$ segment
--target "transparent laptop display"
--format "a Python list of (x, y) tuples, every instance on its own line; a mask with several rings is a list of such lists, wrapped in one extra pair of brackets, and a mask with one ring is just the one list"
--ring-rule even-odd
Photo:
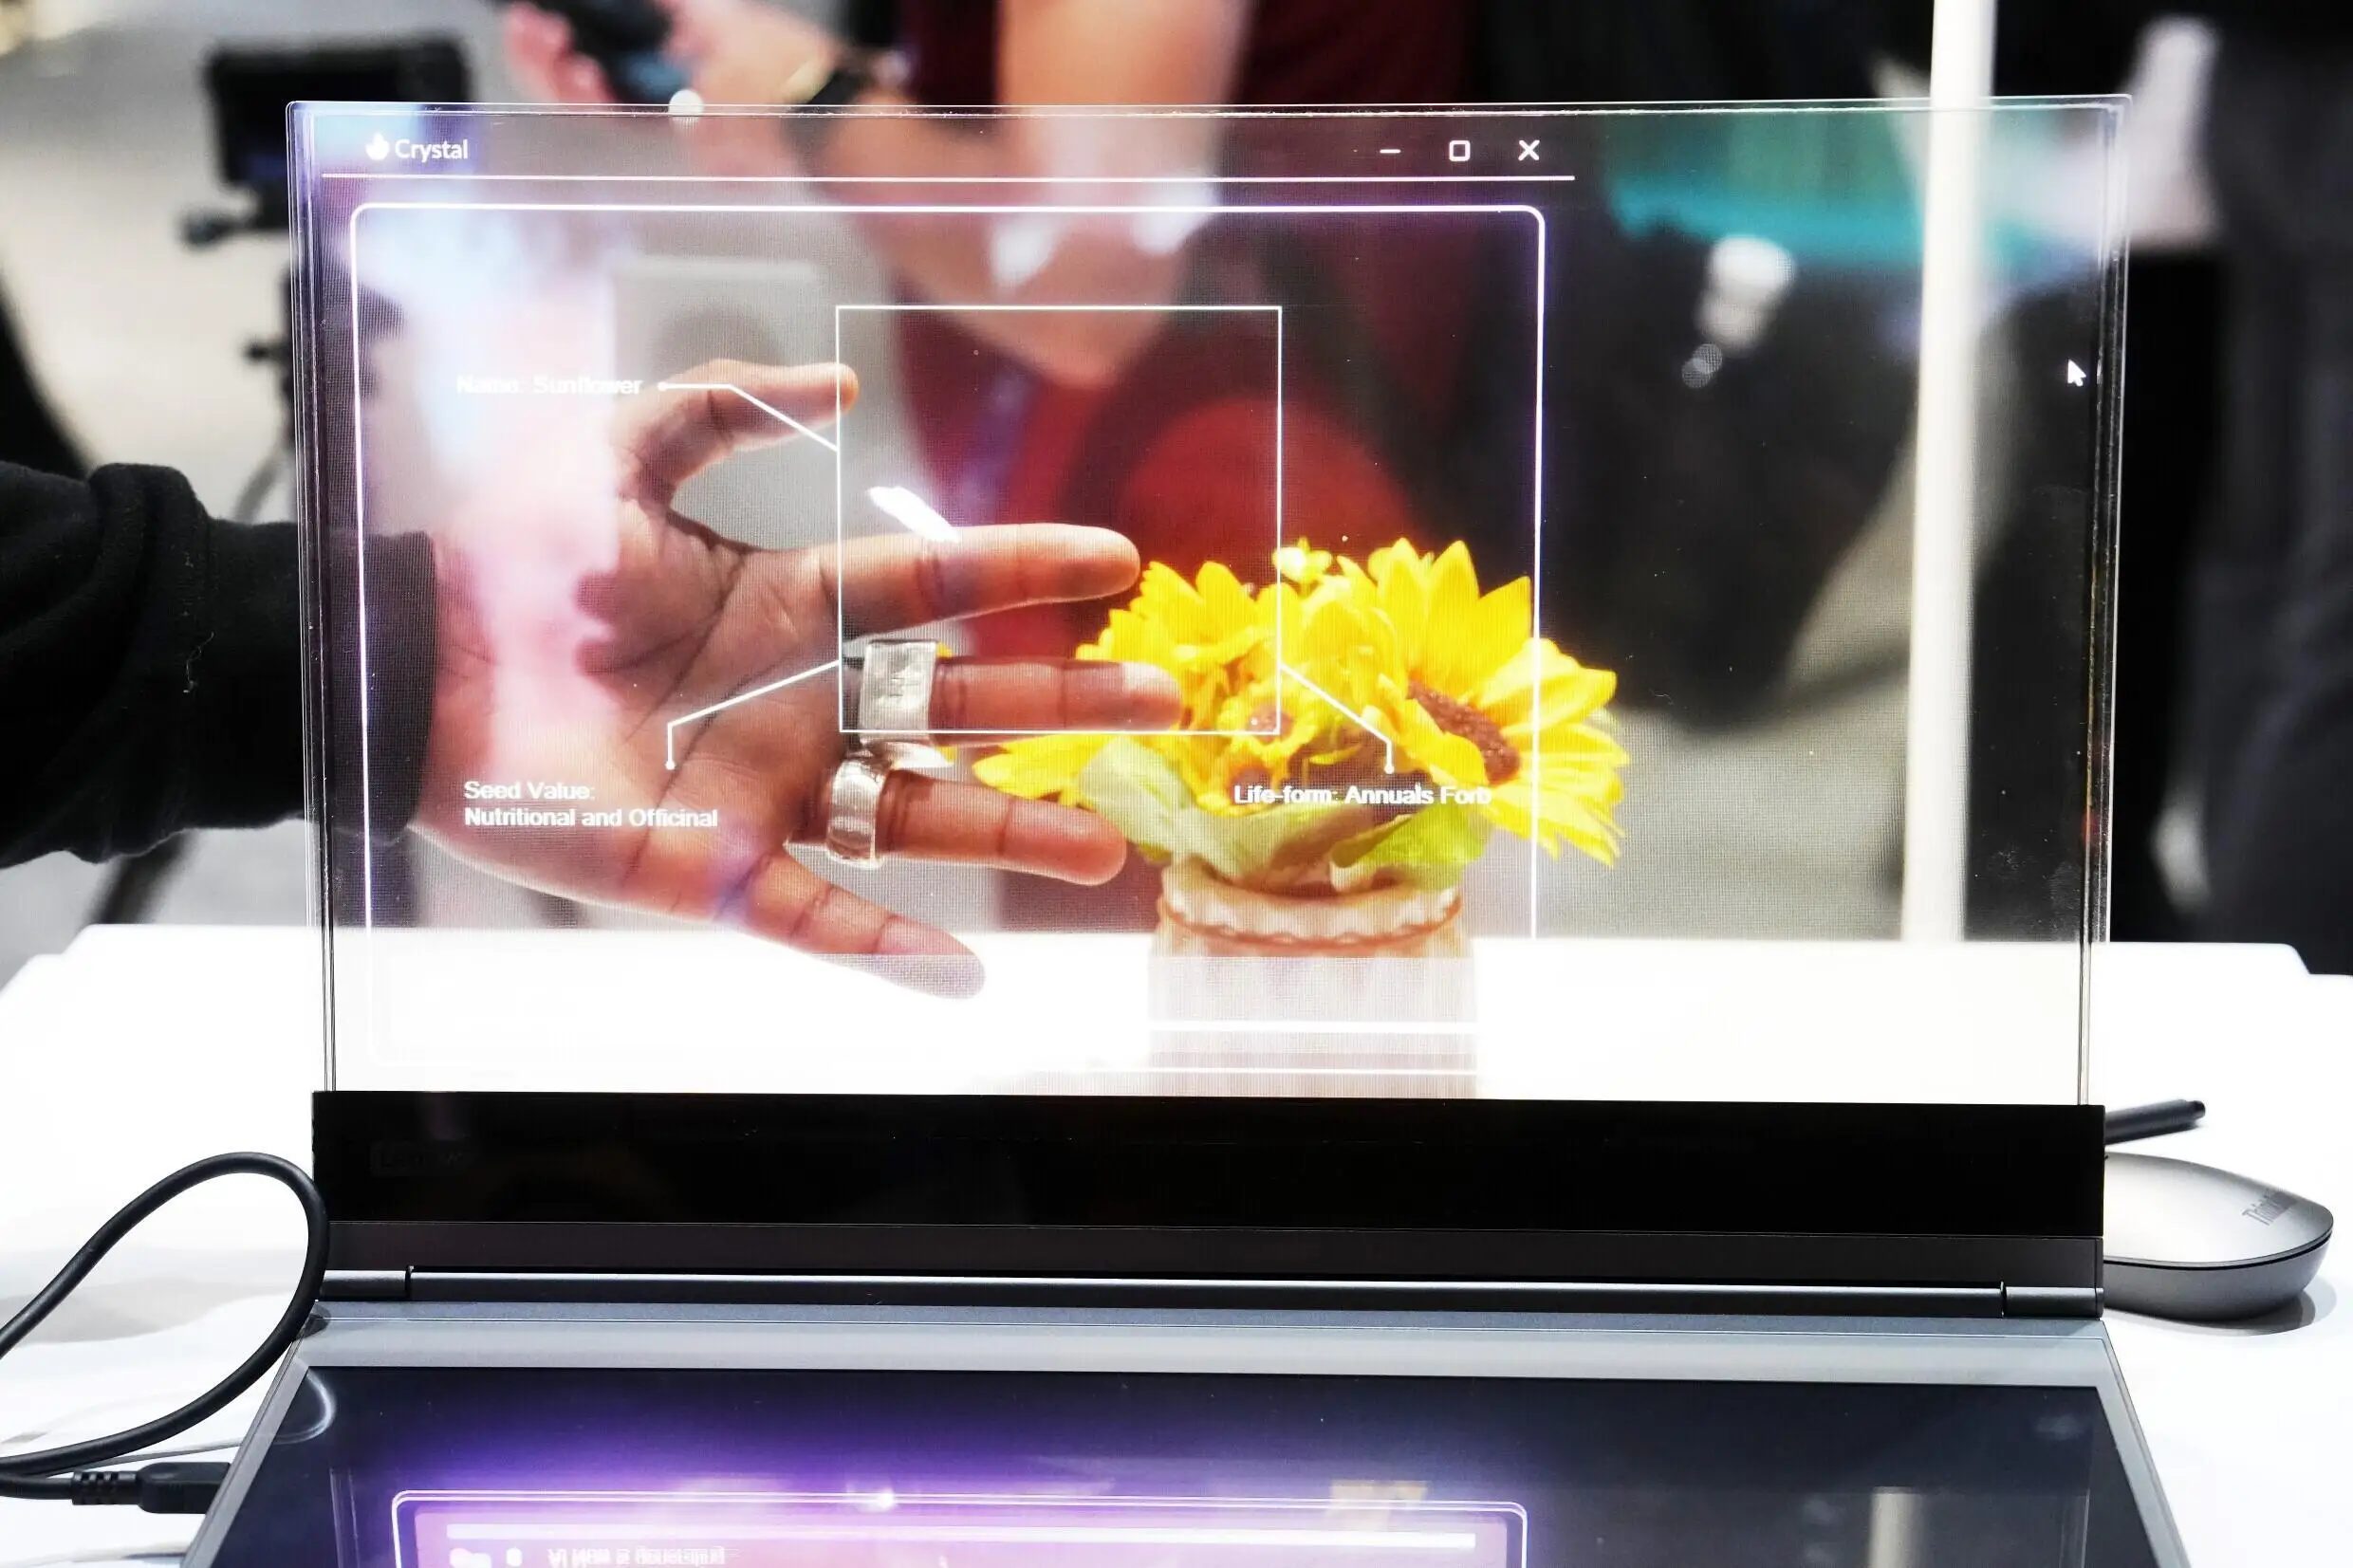
[(319, 886), (336, 1088), (2046, 1101), (2079, 1098), (2086, 944), (2102, 931), (2112, 437), (2121, 360), (2116, 102), (1578, 111), (770, 115), (309, 107), (293, 121)]

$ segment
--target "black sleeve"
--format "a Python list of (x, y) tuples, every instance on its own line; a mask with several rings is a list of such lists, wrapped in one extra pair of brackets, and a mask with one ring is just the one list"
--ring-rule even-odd
[[(186, 828), (257, 826), (297, 815), (304, 806), (299, 563), (292, 525), (235, 526), (212, 519), (177, 472), (147, 467), (102, 467), (84, 484), (0, 463), (0, 727), (9, 766), (0, 771), (0, 866), (62, 849), (92, 860), (141, 851)], [(370, 553), (387, 600), (424, 608), (404, 618), (421, 642), (396, 661), (402, 673), (382, 707), (415, 735), (386, 736), (389, 754), (420, 761), (430, 710), (432, 563), (427, 542), (416, 538)], [(415, 780), (387, 781), (400, 821), (415, 800)]]

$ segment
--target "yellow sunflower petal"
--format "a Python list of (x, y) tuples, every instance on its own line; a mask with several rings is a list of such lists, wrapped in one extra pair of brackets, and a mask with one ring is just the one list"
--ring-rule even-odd
[(1424, 574), (1423, 627), (1415, 648), (1415, 668), (1421, 678), (1435, 690), (1457, 693), (1476, 684), (1465, 660), (1466, 641), (1477, 618), (1480, 598), (1476, 573), (1467, 546), (1457, 540), (1428, 564)]
[(1304, 536), (1296, 544), (1278, 548), (1274, 556), (1275, 568), (1280, 578), (1295, 582), (1312, 585), (1329, 572), (1334, 559), (1331, 552), (1313, 548)]
[(1496, 789), (1488, 813), (1498, 824), (1521, 837), (1533, 839), (1549, 854), (1556, 856), (1563, 840), (1605, 865), (1615, 863), (1619, 841), (1617, 831), (1605, 809), (1598, 809), (1582, 799), (1555, 799), (1547, 786), (1541, 805), (1536, 793), (1525, 780), (1514, 780)]
[(1108, 737), (1054, 735), (1026, 738), (1010, 743), (1001, 750), (975, 763), (974, 774), (981, 782), (1008, 793), (1030, 799), (1055, 798), (1072, 804), (1076, 776), (1108, 742)]
[(1372, 569), (1380, 591), (1379, 605), (1391, 629), (1398, 653), (1409, 670), (1419, 668), (1431, 631), (1429, 587), (1421, 556), (1403, 541), (1376, 555)]
[(1225, 636), (1241, 627), (1251, 624), (1255, 619), (1255, 606), (1251, 596), (1230, 569), (1220, 563), (1211, 561), (1200, 569), (1197, 581), (1199, 595), (1213, 636)]
[[(1460, 615), (1459, 627), (1448, 626), (1437, 640), (1446, 653), (1443, 661), (1434, 656), (1428, 680), (1436, 689), (1457, 693), (1477, 693), (1497, 677), (1507, 677), (1515, 656), (1523, 655), (1532, 632), (1532, 600), (1529, 581), (1522, 577), (1491, 591)], [(1529, 662), (1522, 658), (1520, 667), (1533, 671)]]
[(1502, 733), (1523, 755), (1537, 755), (1545, 768), (1613, 770), (1625, 765), (1629, 758), (1615, 739), (1587, 724), (1549, 725), (1539, 734), (1527, 726), (1507, 727)]
[(1485, 758), (1475, 744), (1438, 726), (1418, 702), (1390, 688), (1383, 716), (1392, 727), (1400, 770), (1410, 767), (1428, 773), (1436, 784), (1461, 788), (1473, 788), (1487, 784), (1489, 778)]
[(1542, 695), (1537, 710), (1544, 724), (1581, 720), (1601, 709), (1616, 695), (1614, 673), (1584, 667), (1560, 654), (1547, 640), (1535, 639), (1520, 654), (1504, 661), (1471, 697), (1472, 704), (1507, 728), (1530, 723), (1529, 692), (1535, 683), (1535, 667), (1543, 668)]

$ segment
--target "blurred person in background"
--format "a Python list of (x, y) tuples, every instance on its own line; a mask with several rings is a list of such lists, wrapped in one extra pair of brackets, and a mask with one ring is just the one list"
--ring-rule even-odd
[(2353, 9), (2339, 3), (2238, 0), (2214, 9), (2221, 35), (2207, 120), (2205, 158), (2221, 222), (2229, 328), (2222, 378), (2224, 441), (2214, 514), (2196, 553), (2191, 659), (2192, 720), (2200, 774), (2209, 893), (2202, 932), (2216, 940), (2289, 942), (2314, 970), (2353, 973)]
[[(842, 38), (760, 0), (663, 0), (675, 18), (668, 47), (711, 104), (999, 106), (1450, 102), (1467, 95), (1473, 37), (1470, 0), (916, 0), (853, 5)], [(1203, 316), (1171, 331), (1165, 312), (1001, 311), (901, 314), (897, 343), (916, 434), (949, 516), (960, 525), (1014, 517), (1084, 517), (1111, 525), (1188, 577), (1205, 561), (1243, 562), (1265, 555), (1274, 382), (1262, 322)], [(1065, 133), (1049, 121), (996, 121), (986, 129), (911, 120), (803, 120), (713, 117), (694, 127), (700, 158), (719, 172), (831, 178), (839, 200), (874, 200), (858, 177), (919, 172), (1030, 179), (1166, 178), (1176, 190), (1219, 171), (1218, 127), (1207, 120), (1160, 120)], [(963, 303), (1174, 303), (1209, 265), (1259, 274), (1248, 296), (1279, 299), (1270, 260), (1232, 236), (1144, 233), (1138, 222), (1061, 221), (1015, 237), (1013, 225), (897, 216), (864, 229), (905, 298)], [(1409, 387), (1432, 414), (1446, 404), (1460, 371), (1461, 329), (1477, 261), (1460, 242), (1390, 231), (1367, 256), (1362, 231), (1300, 241), (1318, 290), (1347, 303), (1349, 367)], [(1415, 507), (1352, 408), (1354, 388), (1317, 381), (1312, 365), (1295, 370), (1282, 398), (1291, 464), (1286, 526), (1325, 540), (1334, 519), (1367, 545), (1419, 533)], [(526, 86), (557, 101), (611, 102), (611, 89), (557, 16), (518, 4), (508, 12), (509, 63)], [(1065, 653), (1096, 629), (1083, 617), (1042, 612), (975, 627), (987, 652)], [(1037, 253), (1014, 260), (1018, 236)]]
[[(2185, 667), (2192, 550), (2210, 512), (2218, 434), (2222, 282), (2196, 163), (2199, 86), (2206, 48), (2196, 38), (2159, 34), (2149, 0), (2085, 0), (2063, 8), (2011, 2), (2000, 8), (1994, 65), (1996, 93), (2044, 96), (2129, 92), (2136, 97), (2128, 128), (2126, 313), (2117, 571), (2112, 754), (2110, 934), (2120, 941), (2177, 940), (2195, 932), (2159, 858), (2160, 824), (2190, 760)], [(1976, 685), (1993, 691), (2081, 645), (2080, 623), (2011, 628), (2009, 637), (1979, 638)], [(2029, 378), (1999, 438), (2016, 442), (2080, 440), (2069, 415), (2075, 399), (2054, 378)], [(2051, 602), (2051, 565), (2031, 561), (2031, 517), (2009, 520), (1984, 545), (1989, 579), (2028, 588), (2022, 599)], [(2044, 303), (2025, 301), (2003, 323), (2023, 362), (2046, 364), (2076, 326)], [(1973, 780), (1973, 801), (1980, 810), (2008, 791), (2074, 787), (2074, 776), (2053, 777), (2029, 754)], [(1893, 57), (1922, 74), (1929, 68), (1929, 7), (1889, 6), (1887, 42)], [(2080, 617), (2077, 594), (2056, 608)]]
[[(2195, 17), (2218, 39), (2183, 95), (2136, 75), (2134, 206), (2145, 212), (2151, 146), (2182, 133), (2184, 209), (2134, 237), (2129, 275), (2116, 692), (2113, 933), (2121, 940), (2176, 937), (2290, 943), (2314, 970), (2353, 972), (2353, 813), (2340, 797), (2353, 762), (2353, 10), (2337, 0), (2090, 0), (2069, 7), (2003, 6), (1994, 83), (2003, 94), (2114, 91), (2175, 17)], [(2154, 854), (2158, 818), (2173, 791), (2197, 802), (2204, 876), (2188, 878), (2178, 907)], [(1924, 69), (1928, 46), (1926, 7), (1890, 9), (1894, 52)]]
[[(862, 227), (904, 299), (1000, 304), (1285, 299), (1287, 286), (1341, 308), (1320, 310), (1327, 353), (1298, 352), (1278, 387), (1265, 316), (1143, 310), (911, 312), (895, 317), (896, 351), (917, 441), (946, 514), (960, 526), (1019, 516), (1105, 524), (1189, 579), (1207, 561), (1270, 565), (1268, 498), (1281, 470), (1286, 535), (1364, 550), (1401, 537), (1441, 548), (1426, 507), (1364, 410), (1367, 388), (1396, 389), (1428, 422), (1442, 425), (1460, 383), (1481, 250), (1469, 226), (1402, 234), (1379, 224), (1191, 226), (1163, 234), (1134, 219), (1053, 219), (1032, 226), (896, 215)], [(971, 106), (1431, 103), (1468, 97), (1473, 36), (1470, 0), (901, 0), (894, 7), (853, 5), (845, 39), (758, 0), (664, 0), (675, 20), (668, 46), (708, 103)], [(1222, 170), (1219, 126), (1208, 120), (1139, 120), (1131, 128), (1000, 120), (982, 128), (907, 119), (791, 120), (713, 117), (693, 127), (699, 159), (718, 173), (811, 176), (846, 203), (875, 199), (857, 177), (918, 172), (1027, 179), (1155, 178), (1180, 192)], [(562, 102), (611, 102), (612, 90), (558, 17), (518, 4), (506, 23), (510, 68), (530, 90)], [(1151, 925), (1158, 884), (1146, 869), (1089, 895), (1005, 882), (999, 913), (1013, 926)], [(1101, 609), (1044, 606), (973, 623), (972, 649), (984, 655), (1065, 655), (1100, 628)], [(1268, 439), (1281, 409), (1282, 469)]]
[[(2337, 798), (2353, 766), (2353, 9), (2337, 0), (2086, 0), (2060, 8), (2012, 0), (1999, 9), (1994, 90), (2036, 96), (2134, 90), (2135, 233), (2129, 265), (2114, 748), (2112, 933), (2120, 939), (2286, 940), (2317, 970), (2353, 970), (2353, 811)], [(1924, 0), (1762, 6), (1740, 0), (1683, 0), (1640, 7), (1488, 0), (1499, 9), (1528, 9), (1559, 46), (1525, 52), (1536, 79), (1519, 96), (1586, 101), (1843, 96), (1831, 74), (1876, 51), (1926, 72), (1933, 8)], [(2047, 615), (2070, 567), (2036, 557), (2031, 517), (1989, 518), (1978, 597), (1974, 685), (1993, 692), (2081, 646), (2082, 632)], [(2080, 784), (2063, 730), (2037, 744), (1979, 753), (1972, 769), (1972, 930), (2017, 926), (2047, 900), (2033, 885), (2002, 888), (2010, 830), (2057, 820), (2041, 802)], [(2179, 908), (2157, 857), (2159, 821), (2177, 782), (2201, 799), (2207, 894)], [(2195, 14), (2222, 38), (2207, 101), (2180, 77), (2206, 69), (2169, 17)], [(2068, 429), (2062, 404), (2030, 393), (2014, 412), (2013, 441)], [(2031, 300), (2006, 324), (2030, 361), (2045, 332), (2068, 329)], [(1602, 63), (1581, 79), (1561, 62)]]
[[(2135, 45), (2154, 42), (2172, 14), (2196, 14), (2217, 37), (2201, 103), (2147, 92), (2146, 71), (2136, 77), (2136, 185), (2153, 140), (2170, 140), (2173, 115), (2185, 115), (2187, 206), (2202, 210), (2177, 232), (2137, 233), (2130, 267), (2116, 702), (2115, 936), (2288, 942), (2313, 970), (2353, 973), (2353, 819), (2341, 782), (2353, 772), (2353, 9), (2330, 0), (2231, 0), (2226, 4), (2100, 0), (2069, 8), (2004, 7), (1996, 90), (2029, 94), (2104, 90), (2121, 83)], [(2198, 801), (2205, 891), (2177, 911), (2158, 878), (2152, 845), (2171, 777)]]
[[(1553, 389), (1581, 412), (1552, 422), (1581, 451), (1547, 454), (1547, 524), (1580, 561), (1547, 608), (1644, 700), (1705, 725), (1744, 719), (1775, 682), (1814, 592), (1865, 521), (1902, 440), (1863, 302), (1826, 298), (1809, 277), (1790, 294), (1796, 331), (1758, 324), (1757, 367), (1734, 367), (1711, 399), (1769, 419), (1769, 431), (1696, 403), (1678, 380), (1709, 265), (1709, 238), (1617, 231), (1600, 179), (1587, 178), (1569, 267), (1555, 268)], [(760, 0), (662, 0), (676, 19), (670, 46), (710, 103), (925, 105), (1417, 104), (1863, 96), (1869, 92), (1867, 0), (1557, 6), (1539, 0), (1162, 0), (1107, 6), (1074, 0), (910, 0), (852, 5), (846, 42)], [(1212, 229), (1188, 254), (1073, 231), (1051, 259), (1008, 287), (969, 223), (930, 231), (903, 220), (870, 231), (910, 299), (1168, 300), (1192, 277), (1250, 280), (1244, 298), (1285, 301), (1307, 342), (1286, 385), (1286, 529), (1326, 543), (1472, 539), (1527, 506), (1477, 495), (1527, 463), (1521, 387), (1496, 388), (1534, 321), (1499, 295), (1496, 257), (1435, 223), (1264, 239), (1239, 256)], [(1236, 386), (1237, 354), (1209, 326), (1173, 335), (1148, 315), (917, 315), (899, 321), (918, 440), (955, 517), (1081, 515), (1109, 523), (1178, 569), (1263, 553), (1263, 491), (1230, 433), (1264, 430), (1272, 384)], [(1219, 172), (1211, 130), (1187, 146), (1161, 120), (1132, 148), (1059, 145), (1050, 121), (1001, 131), (875, 119), (799, 135), (792, 120), (717, 118), (695, 128), (706, 160), (724, 172), (844, 177), (914, 170), (1028, 178), (1154, 174), (1177, 181)], [(556, 16), (515, 6), (506, 33), (513, 73), (530, 89), (563, 101), (610, 102), (611, 89)], [(1045, 621), (992, 632), (1023, 647), (1065, 646), (1078, 626)], [(1722, 583), (1696, 595), (1679, 563), (1707, 563)], [(1772, 362), (1820, 346), (1844, 368)], [(865, 70), (863, 48), (881, 43), (896, 69)], [(1735, 400), (1742, 380), (1762, 380), (1781, 395)], [(1527, 550), (1526, 528), (1491, 551)]]

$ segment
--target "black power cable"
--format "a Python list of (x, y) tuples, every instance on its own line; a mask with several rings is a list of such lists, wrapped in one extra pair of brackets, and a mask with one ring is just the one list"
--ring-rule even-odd
[(303, 1334), (323, 1280), (327, 1255), (328, 1222), (324, 1199), (309, 1176), (297, 1166), (271, 1154), (246, 1153), (216, 1155), (195, 1162), (152, 1186), (111, 1217), (38, 1293), (0, 1329), (0, 1356), (4, 1356), (46, 1319), (122, 1239), (164, 1204), (201, 1184), (222, 1176), (250, 1173), (273, 1179), (292, 1191), (304, 1210), (307, 1238), (302, 1272), (289, 1304), (262, 1344), (215, 1386), (176, 1411), (114, 1434), (42, 1450), (0, 1456), (0, 1497), (51, 1499), (83, 1504), (133, 1503), (155, 1513), (202, 1512), (227, 1471), (223, 1464), (156, 1463), (123, 1472), (90, 1469), (170, 1440), (221, 1411), (267, 1374)]

